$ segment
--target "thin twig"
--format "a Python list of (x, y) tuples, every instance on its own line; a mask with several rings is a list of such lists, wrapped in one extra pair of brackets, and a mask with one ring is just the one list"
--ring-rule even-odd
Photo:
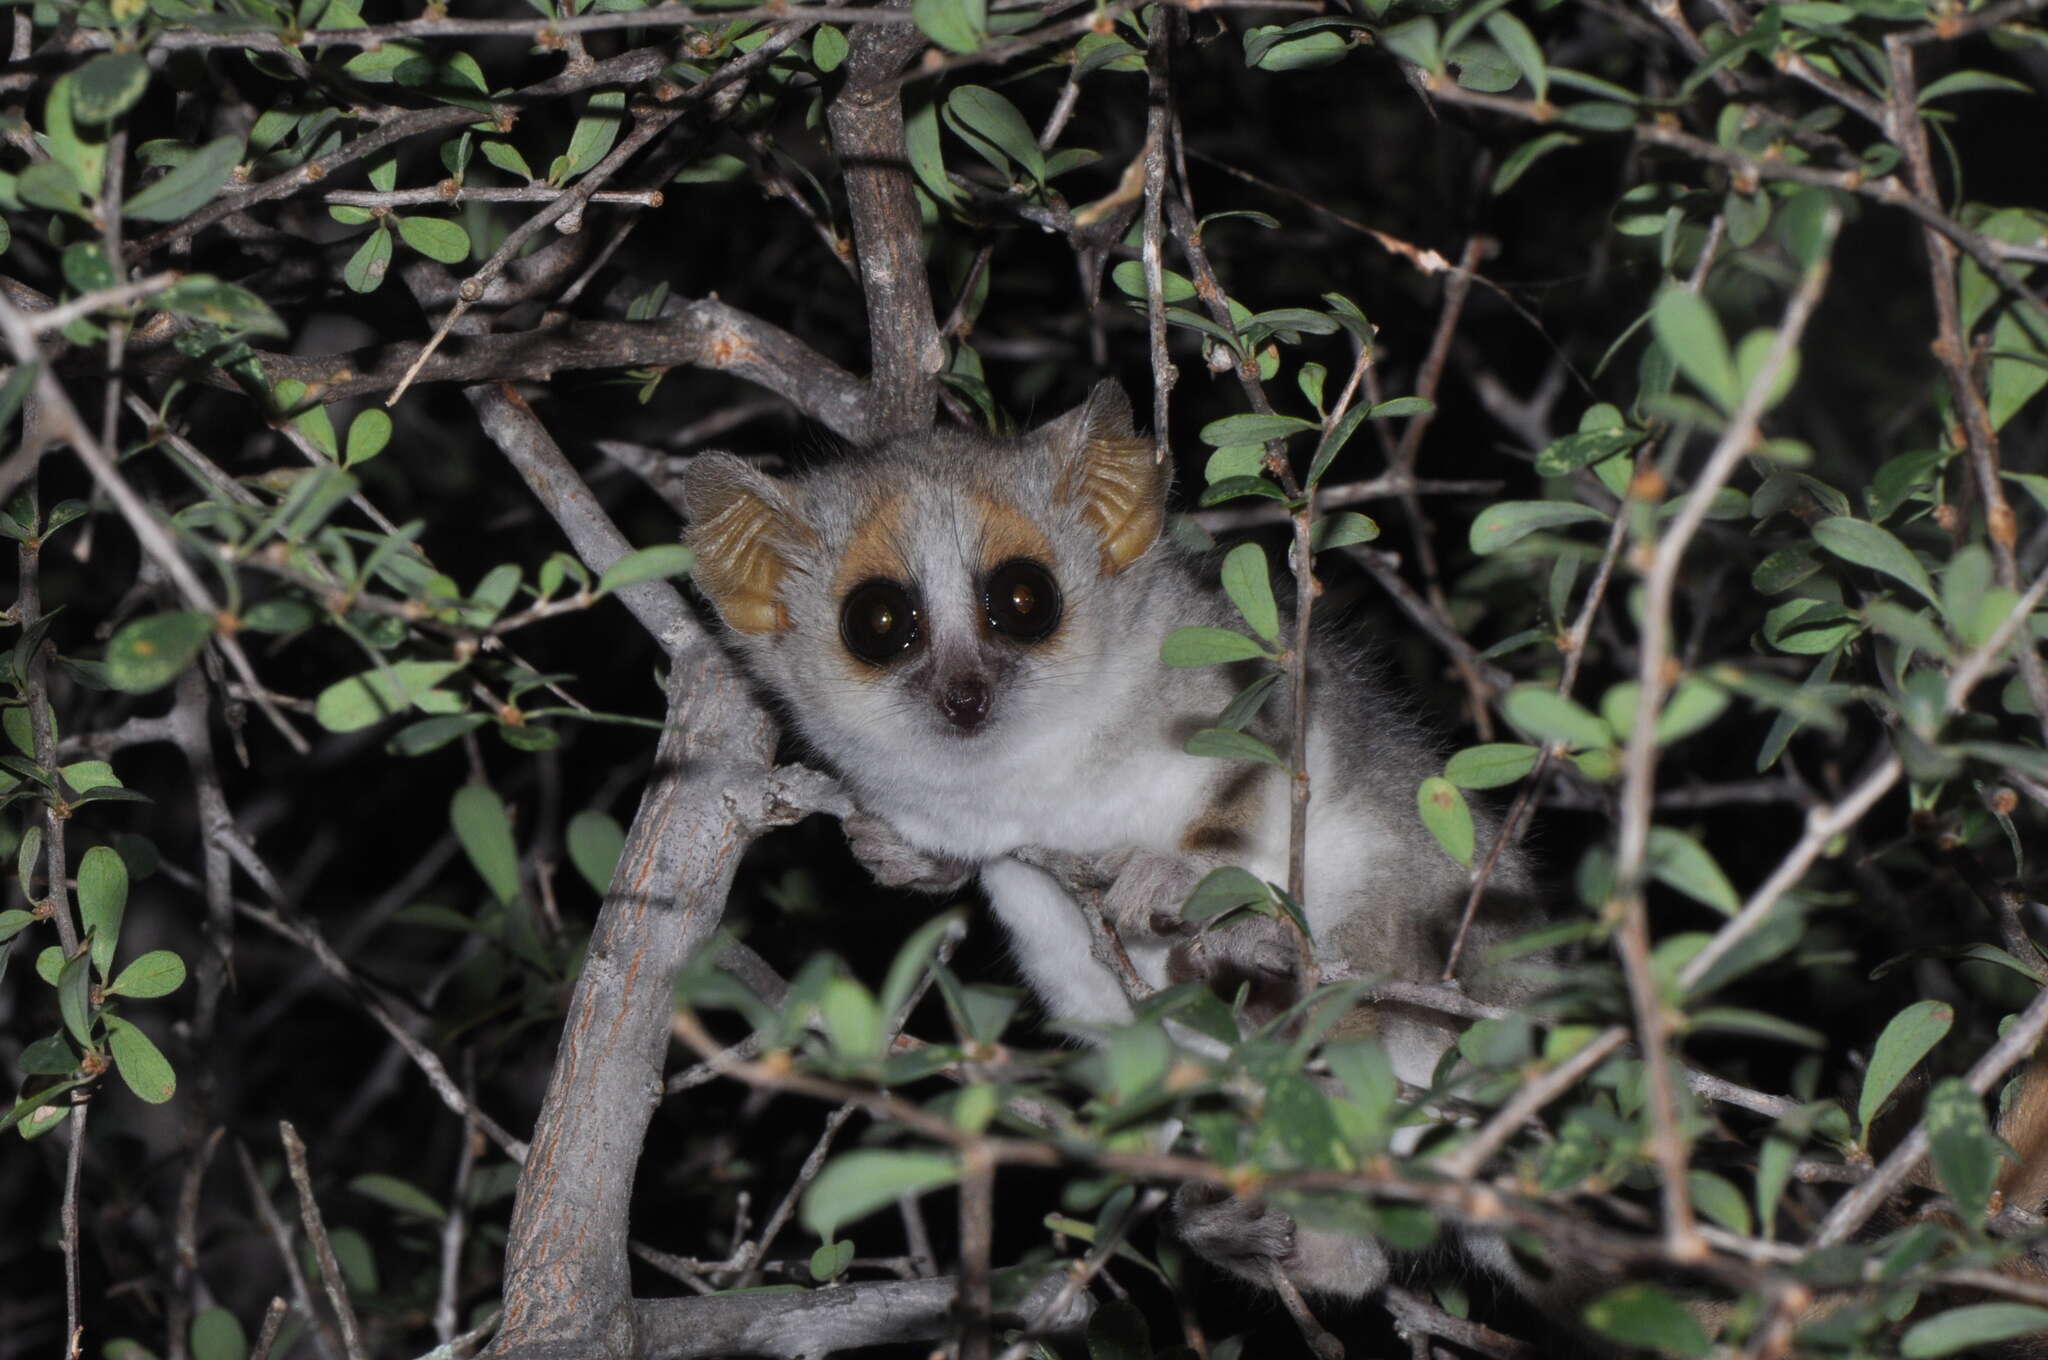
[(274, 1296), (267, 1308), (256, 1340), (251, 1350), (249, 1360), (268, 1360), (278, 1338), (289, 1307), (282, 1296)]
[[(221, 610), (147, 502), (137, 493), (89, 429), (41, 355), (27, 318), (8, 301), (0, 298), (0, 331), (17, 362), (36, 365), (35, 391), (42, 417), (50, 422), (52, 433), (68, 443), (111, 499), (145, 551), (168, 576), (190, 608), (217, 619)], [(238, 640), (228, 632), (218, 630), (213, 640), (257, 698), (257, 704), (298, 755), (308, 754), (311, 748), (264, 691)]]
[(1671, 606), (1685, 552), (1705, 519), (1711, 499), (1749, 453), (1778, 378), (1791, 358), (1827, 282), (1833, 238), (1841, 220), (1839, 210), (1829, 207), (1821, 231), (1820, 246), (1793, 295), (1765, 357), (1678, 513), (1647, 551), (1650, 557), (1641, 609), (1637, 709), (1624, 751), (1612, 914), (1645, 1065), (1646, 1087), (1653, 1128), (1652, 1151), (1659, 1165), (1667, 1239), (1680, 1259), (1705, 1253), (1693, 1220), (1688, 1180), (1690, 1149), (1680, 1117), (1667, 1047), (1671, 1027), (1664, 998), (1651, 971), (1645, 883), (1658, 747), (1657, 724), (1672, 676), (1666, 665)]
[(71, 1360), (76, 1360), (82, 1354), (84, 1321), (82, 1312), (80, 1278), (80, 1207), (83, 1159), (87, 1128), (88, 1104), (70, 1106), (69, 1143), (66, 1154), (63, 1196), (60, 1211), (61, 1244), (64, 1260), (66, 1311), (66, 1351)]
[[(1541, 792), (1549, 769), (1564, 750), (1560, 743), (1545, 743), (1477, 869), (1473, 872), (1471, 887), (1441, 977), (1447, 983), (1454, 978), (1488, 884), (1505, 852), (1515, 846)], [(1592, 583), (1578, 615), (1560, 646), (1565, 658), (1557, 692), (1568, 697), (1576, 681), (1594, 620), (1604, 600), (1616, 561), (1627, 536), (1628, 515), (1616, 514)]]
[(245, 1187), (257, 1216), (274, 1245), (285, 1273), (293, 1305), (307, 1324), (322, 1356), (332, 1358), (340, 1354), (340, 1342), (327, 1321), (316, 1308), (298, 1255), (292, 1243), (291, 1231), (277, 1211), (246, 1146), (238, 1140), (235, 1148)]
[[(1829, 1210), (1811, 1240), (1815, 1250), (1841, 1243), (1865, 1224), (1912, 1173), (1929, 1151), (1931, 1142), (1924, 1116), (1884, 1160)], [(2031, 1055), (2048, 1030), (2048, 989), (2042, 989), (1999, 1038), (1971, 1067), (1964, 1078), (1970, 1090), (1980, 1097), (1988, 1096), (2008, 1071)]]
[(1171, 98), (1171, 52), (1176, 16), (1163, 5), (1156, 13), (1146, 49), (1147, 111), (1143, 161), (1142, 260), (1146, 291), (1148, 348), (1153, 390), (1153, 440), (1155, 461), (1164, 462), (1170, 458), (1169, 396), (1179, 376), (1168, 352), (1163, 279), (1164, 208), (1167, 158), (1167, 132)]
[(1019, 1337), (1001, 1353), (997, 1360), (1024, 1360), (1039, 1340), (1066, 1315), (1067, 1310), (1103, 1269), (1132, 1229), (1156, 1212), (1169, 1193), (1161, 1187), (1152, 1187), (1131, 1204), (1128, 1210), (1102, 1232), (1084, 1257), (1067, 1268), (1060, 1289), (1047, 1300), (1027, 1323)]
[(344, 1348), (351, 1360), (367, 1360), (357, 1321), (349, 1299), (347, 1285), (342, 1275), (313, 1190), (304, 1147), (290, 1121), (280, 1121), (280, 1135), (290, 1177), (297, 1191), (303, 1225), (320, 1267), (326, 1294), (339, 1326)]
[(993, 1226), (993, 1192), (996, 1162), (979, 1144), (969, 1146), (962, 1155), (959, 1194), (961, 1265), (958, 1287), (958, 1307), (961, 1329), (960, 1360), (989, 1360), (991, 1352), (993, 1304), (992, 1298), (991, 1253)]

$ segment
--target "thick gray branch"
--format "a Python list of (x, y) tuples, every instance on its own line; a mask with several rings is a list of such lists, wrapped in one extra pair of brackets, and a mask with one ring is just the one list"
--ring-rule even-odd
[[(639, 1354), (628, 1267), (628, 1216), (632, 1184), (646, 1127), (661, 1092), (676, 972), (716, 930), (739, 857), (752, 837), (745, 815), (770, 773), (776, 729), (734, 667), (666, 584), (627, 601), (670, 653), (666, 722), (653, 769), (595, 927), (586, 964), (577, 983), (515, 1203), (506, 1263), (504, 1319), (493, 1351), (561, 1349), (626, 1356)], [(470, 393), (488, 429), (593, 567), (624, 546), (619, 535), (522, 401), (501, 386)]]
[[(952, 1335), (958, 1324), (953, 1312), (957, 1281), (942, 1279), (858, 1283), (794, 1294), (746, 1292), (688, 1298), (641, 1301), (636, 1307), (646, 1355), (652, 1360), (692, 1360), (696, 1357), (741, 1356), (796, 1360), (863, 1346), (934, 1340)], [(1056, 1272), (1040, 1283), (1014, 1312), (999, 1313), (999, 1320), (1014, 1325), (1036, 1314), (1036, 1307), (1054, 1296), (1063, 1277)], [(1091, 1312), (1091, 1302), (1085, 1294), (1071, 1302), (1051, 1327), (1052, 1331), (1077, 1327)]]
[[(777, 394), (842, 437), (859, 443), (870, 435), (867, 385), (783, 330), (712, 298), (685, 304), (673, 314), (651, 322), (571, 321), (506, 335), (452, 336), (422, 369), (415, 382), (543, 381), (564, 370), (691, 366), (728, 372)], [(292, 377), (309, 384), (323, 403), (392, 390), (424, 347), (420, 341), (304, 357), (262, 352), (257, 356), (273, 381)], [(138, 362), (145, 371), (165, 374), (194, 371), (191, 362), (167, 348)], [(240, 385), (219, 369), (200, 369), (195, 375), (211, 385), (240, 392)]]
[[(560, 527), (585, 565), (600, 574), (633, 550), (524, 400), (505, 383), (468, 388), (466, 392), (487, 434), (511, 462)], [(622, 588), (617, 596), (673, 660), (690, 647), (709, 648), (708, 639), (676, 588), (664, 580), (653, 580)]]
[(874, 435), (924, 429), (931, 424), (946, 351), (938, 333), (925, 267), (922, 230), (906, 145), (901, 95), (895, 79), (926, 43), (916, 28), (876, 25), (855, 33), (845, 65), (847, 81), (827, 111), (834, 149), (844, 172), (869, 326)]

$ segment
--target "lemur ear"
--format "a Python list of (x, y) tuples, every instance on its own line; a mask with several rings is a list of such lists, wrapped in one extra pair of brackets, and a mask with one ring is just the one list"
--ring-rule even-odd
[(789, 626), (788, 614), (778, 598), (781, 580), (790, 567), (788, 549), (807, 537), (780, 484), (735, 455), (709, 452), (692, 459), (683, 477), (683, 494), (689, 521), (684, 540), (697, 555), (692, 577), (730, 627), (743, 633), (777, 632)]
[(1135, 433), (1129, 400), (1115, 379), (1100, 381), (1085, 404), (1050, 423), (1042, 431), (1067, 469), (1059, 492), (1063, 500), (1080, 502), (1081, 516), (1097, 530), (1102, 542), (1102, 566), (1105, 575), (1116, 575), (1131, 565), (1158, 539), (1164, 525), (1166, 496), (1171, 480), (1171, 466), (1155, 460), (1153, 444)]

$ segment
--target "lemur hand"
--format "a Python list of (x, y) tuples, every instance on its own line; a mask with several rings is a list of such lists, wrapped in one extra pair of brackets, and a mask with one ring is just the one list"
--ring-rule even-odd
[(1384, 1249), (1371, 1237), (1303, 1228), (1293, 1218), (1259, 1200), (1233, 1196), (1213, 1186), (1184, 1185), (1176, 1195), (1174, 1212), (1179, 1233), (1190, 1249), (1213, 1264), (1263, 1285), (1270, 1283), (1270, 1273), (1276, 1265), (1299, 1290), (1324, 1295), (1355, 1299), (1376, 1291), (1388, 1281), (1389, 1261)]
[(1202, 878), (1217, 865), (1200, 856), (1131, 848), (1103, 857), (1095, 867), (1110, 882), (1103, 898), (1104, 911), (1123, 937), (1173, 941), (1167, 975), (1175, 983), (1197, 980), (1210, 984), (1224, 998), (1232, 1000), (1246, 983), (1252, 987), (1247, 1012), (1254, 1023), (1261, 1023), (1299, 999), (1300, 949), (1293, 929), (1286, 921), (1247, 913), (1221, 927), (1202, 930), (1182, 917), (1182, 906)]
[(975, 872), (975, 866), (964, 861), (929, 854), (907, 844), (887, 822), (864, 813), (854, 813), (843, 818), (842, 826), (853, 854), (883, 886), (933, 894), (951, 893), (960, 889)]

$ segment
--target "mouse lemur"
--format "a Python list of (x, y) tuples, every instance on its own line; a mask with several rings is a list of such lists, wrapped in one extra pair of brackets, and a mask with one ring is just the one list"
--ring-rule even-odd
[[(724, 620), (745, 666), (772, 691), (807, 747), (842, 777), (862, 812), (847, 822), (855, 850), (884, 883), (948, 891), (977, 873), (1025, 976), (1050, 1017), (1112, 1023), (1130, 1014), (1118, 982), (1092, 958), (1082, 910), (1050, 875), (1014, 857), (1027, 849), (1096, 858), (1121, 871), (1106, 900), (1137, 970), (1155, 986), (1203, 975), (1231, 996), (1242, 982), (1283, 985), (1297, 966), (1292, 938), (1264, 922), (1214, 933), (1196, 951), (1178, 917), (1185, 893), (1211, 867), (1235, 863), (1270, 881), (1287, 879), (1289, 776), (1273, 766), (1198, 758), (1181, 749), (1255, 673), (1232, 667), (1170, 669), (1159, 659), (1163, 638), (1186, 624), (1235, 625), (1236, 616), (1197, 556), (1163, 534), (1171, 471), (1134, 432), (1125, 394), (1104, 382), (1084, 405), (1017, 438), (938, 430), (904, 437), (790, 478), (773, 478), (726, 454), (697, 458), (685, 482), (697, 582)], [(1318, 955), (1359, 969), (1422, 982), (1439, 976), (1467, 894), (1467, 878), (1418, 821), (1414, 791), (1440, 759), (1405, 701), (1376, 686), (1342, 645), (1320, 637), (1311, 656), (1306, 911)], [(1276, 1259), (1302, 1288), (1357, 1296), (1385, 1281), (1387, 1258), (1372, 1240), (1304, 1230), (1250, 1202), (1182, 1199), (1182, 1232), (1201, 1254), (1262, 1281)], [(1457, 1028), (1434, 1012), (1382, 1004), (1345, 1022), (1378, 1030), (1402, 1079), (1425, 1087)], [(1528, 866), (1508, 853), (1465, 959), (1527, 923)], [(1281, 744), (1293, 721), (1278, 691), (1252, 729)], [(1513, 999), (1481, 980), (1480, 996)]]

